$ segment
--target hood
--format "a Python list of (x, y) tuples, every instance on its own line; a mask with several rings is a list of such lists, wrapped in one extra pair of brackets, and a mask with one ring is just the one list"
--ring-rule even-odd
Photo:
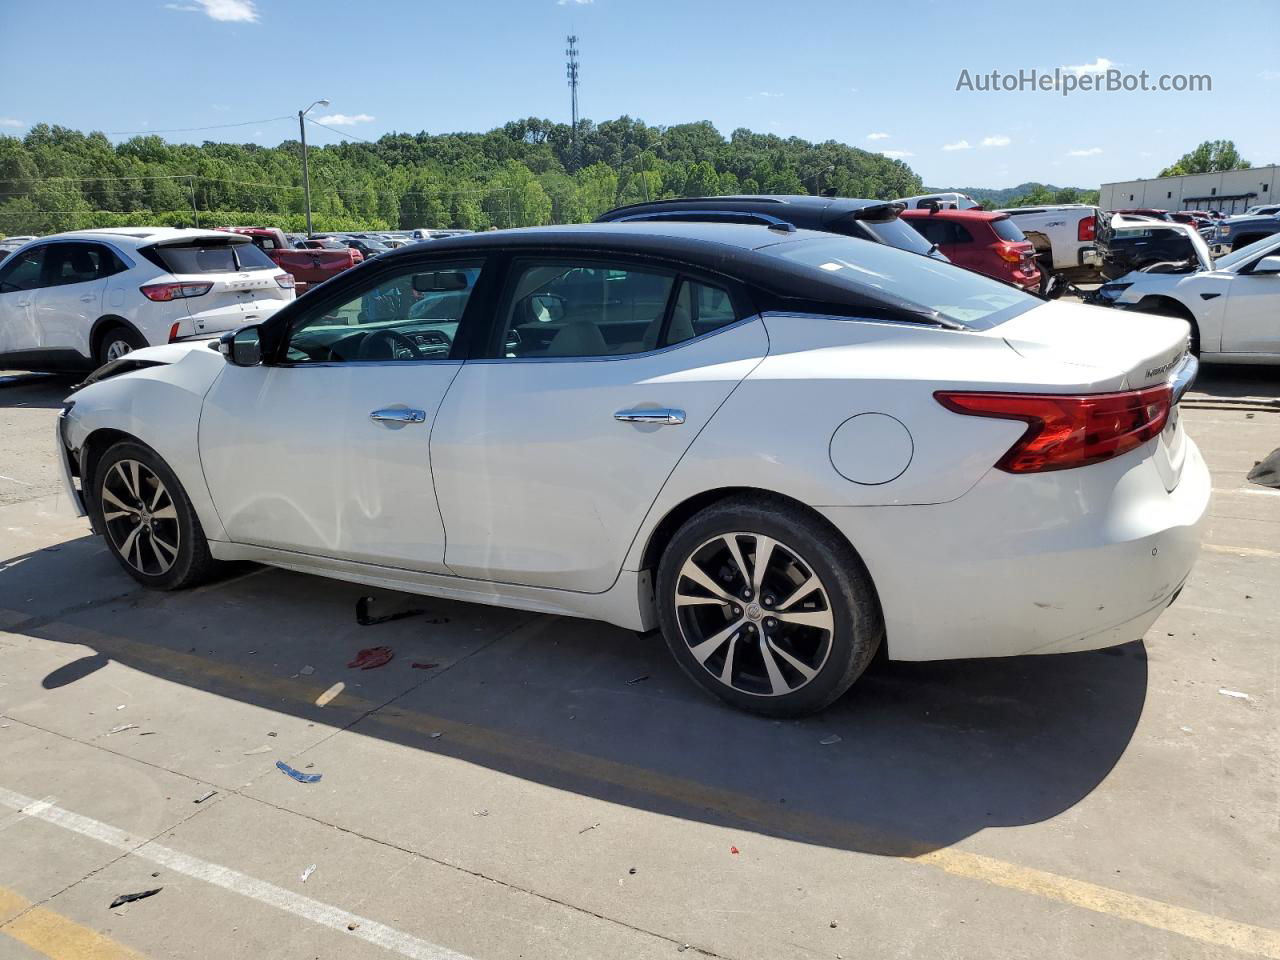
[(193, 338), (172, 343), (138, 349), (107, 363), (96, 369), (83, 381), (72, 387), (72, 392), (113, 377), (139, 370), (176, 363), (188, 356), (201, 350), (216, 357), (219, 363), (225, 362), (217, 348), (218, 338)]

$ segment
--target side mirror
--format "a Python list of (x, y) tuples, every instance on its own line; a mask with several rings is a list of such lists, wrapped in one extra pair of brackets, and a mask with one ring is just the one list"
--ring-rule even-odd
[(1261, 274), (1270, 274), (1271, 275), (1280, 274), (1280, 256), (1274, 255), (1270, 255), (1262, 258), (1254, 264), (1251, 273), (1256, 275)]
[(227, 361), (234, 365), (245, 367), (255, 366), (262, 362), (260, 331), (259, 325), (252, 325), (222, 334), (219, 340), (219, 350)]

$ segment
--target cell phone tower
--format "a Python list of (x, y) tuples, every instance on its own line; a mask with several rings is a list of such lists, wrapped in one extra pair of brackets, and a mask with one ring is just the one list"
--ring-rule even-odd
[(579, 38), (575, 35), (568, 35), (566, 54), (567, 55), (566, 74), (571, 93), (571, 114), (572, 120), (571, 135), (572, 141), (576, 144), (579, 119), (578, 101), (579, 68), (577, 42)]

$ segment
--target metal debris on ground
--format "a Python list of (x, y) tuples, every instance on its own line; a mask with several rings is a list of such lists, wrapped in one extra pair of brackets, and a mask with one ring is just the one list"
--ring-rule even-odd
[(290, 766), (282, 761), (276, 761), (276, 767), (283, 772), (300, 783), (309, 784), (320, 781), (322, 774), (310, 774), (304, 773)]
[(1249, 473), (1246, 479), (1250, 482), (1261, 485), (1280, 489), (1280, 448), (1277, 448), (1263, 460), (1258, 462)]
[(120, 733), (130, 729), (135, 729), (138, 725), (131, 723), (126, 723), (114, 727), (108, 731), (108, 736)]
[(439, 666), (439, 663), (429, 662), (414, 662), (410, 664), (412, 669), (426, 670), (435, 668)]
[(642, 675), (627, 681), (627, 685), (633, 685), (645, 681), (649, 679), (649, 675)]
[(578, 831), (579, 835), (585, 834), (587, 832), (595, 829), (599, 827), (601, 823), (596, 822)]
[(389, 646), (378, 646), (360, 650), (352, 661), (348, 661), (347, 668), (354, 669), (369, 670), (383, 666), (392, 660), (395, 652)]
[(301, 882), (305, 883), (308, 879), (315, 871), (317, 868), (317, 864), (312, 864), (304, 869), (300, 876)]
[(842, 738), (837, 734), (832, 734), (825, 737), (818, 742), (822, 745), (830, 745), (841, 742)]
[(345, 684), (339, 681), (320, 694), (316, 699), (315, 704), (322, 707), (333, 701), (345, 688)]
[(437, 739), (442, 737), (442, 731), (434, 731), (430, 733), (430, 739)]
[(1229, 697), (1248, 701), (1252, 699), (1250, 695), (1244, 692), (1221, 688), (1217, 691), (1222, 695)]
[[(369, 612), (375, 598), (371, 596), (365, 596), (358, 599), (356, 605), (356, 614), (357, 622), (362, 626), (369, 626), (423, 615), (429, 612), (424, 609), (416, 608), (384, 615), (374, 616)], [(449, 617), (434, 617), (427, 623), (438, 624), (449, 623)]]
[(123, 894), (115, 898), (109, 906), (109, 909), (113, 909), (122, 905), (147, 898), (159, 893), (163, 887), (153, 889), (129, 894)]
[(209, 790), (192, 802), (198, 804), (202, 803), (215, 795), (217, 791), (215, 790)]

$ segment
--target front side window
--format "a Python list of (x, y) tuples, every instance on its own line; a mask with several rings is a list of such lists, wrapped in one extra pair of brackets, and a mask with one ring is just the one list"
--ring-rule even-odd
[(346, 302), (313, 308), (291, 330), (284, 360), (290, 364), (430, 360), (447, 359), (451, 355), (458, 328), (483, 266), (481, 260), (446, 263), (417, 264), (381, 278)]
[(593, 357), (632, 354), (655, 348), (659, 341), (675, 279), (674, 275), (646, 268), (558, 260), (517, 264), (505, 303), (500, 356), (511, 358)]
[(41, 284), (41, 273), (47, 245), (13, 254), (0, 269), (0, 294), (37, 289)]

